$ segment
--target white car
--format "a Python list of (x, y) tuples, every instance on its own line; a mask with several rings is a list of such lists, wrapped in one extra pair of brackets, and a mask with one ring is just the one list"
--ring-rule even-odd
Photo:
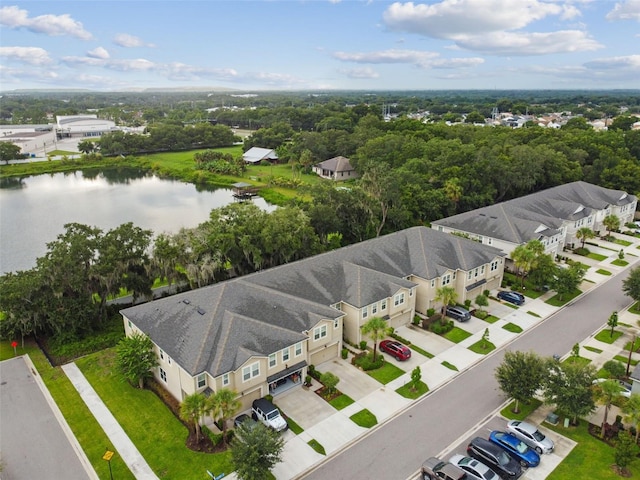
[(471, 457), (455, 454), (449, 460), (449, 462), (455, 465), (464, 471), (469, 479), (470, 480), (500, 480), (499, 475), (495, 473), (492, 469), (479, 461)]
[(539, 454), (550, 453), (554, 450), (554, 442), (543, 434), (534, 425), (518, 420), (512, 420), (507, 423), (507, 432), (511, 433), (533, 449)]
[(595, 385), (600, 384), (608, 380), (612, 380), (617, 382), (621, 389), (620, 392), (621, 397), (630, 398), (631, 394), (631, 390), (632, 386), (629, 384), (620, 380), (611, 379), (603, 378), (598, 378), (593, 381), (594, 386)]

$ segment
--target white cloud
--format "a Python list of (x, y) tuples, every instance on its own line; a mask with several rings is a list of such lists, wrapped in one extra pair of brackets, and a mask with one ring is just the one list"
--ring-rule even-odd
[(337, 70), (342, 74), (349, 78), (356, 79), (374, 79), (379, 77), (379, 74), (372, 69), (368, 67), (364, 68), (344, 69)]
[(83, 26), (80, 22), (73, 20), (69, 14), (57, 15), (42, 15), (35, 17), (29, 17), (29, 12), (16, 6), (0, 7), (0, 25), (15, 29), (25, 28), (27, 30), (36, 33), (40, 33), (52, 36), (61, 36), (66, 35), (78, 38), (84, 40), (90, 40), (92, 36)]
[(105, 67), (114, 70), (126, 72), (129, 71), (145, 71), (156, 70), (158, 67), (158, 65), (148, 60), (139, 58), (141, 59), (114, 59), (105, 64)]
[(456, 43), (464, 48), (489, 54), (504, 56), (508, 55), (517, 56), (540, 55), (584, 51), (592, 51), (603, 47), (602, 45), (593, 39), (588, 37), (584, 31), (573, 30), (545, 33), (531, 33), (497, 32), (477, 37), (460, 38)]
[(140, 47), (155, 47), (155, 45), (151, 43), (147, 43), (138, 37), (129, 34), (121, 33), (114, 36), (113, 42), (117, 45), (121, 47), (129, 48)]
[(630, 55), (628, 56), (620, 56), (596, 59), (585, 63), (586, 67), (591, 69), (610, 70), (631, 70), (636, 72), (640, 76), (640, 55)]
[(98, 47), (94, 49), (87, 52), (87, 56), (93, 58), (103, 59), (107, 59), (111, 57), (109, 53), (105, 48), (101, 47)]
[(483, 58), (453, 58), (449, 59), (441, 58), (439, 53), (426, 51), (404, 50), (399, 50), (393, 49), (373, 52), (359, 53), (335, 52), (332, 56), (339, 60), (349, 62), (369, 64), (412, 64), (422, 68), (462, 68), (476, 66), (484, 62)]
[(629, 0), (625, 1), (616, 3), (615, 8), (606, 15), (606, 19), (611, 21), (618, 20), (634, 20), (640, 21), (640, 0)]
[(45, 65), (52, 62), (47, 51), (39, 47), (21, 47), (18, 46), (14, 47), (0, 47), (0, 58), (16, 61), (32, 65)]

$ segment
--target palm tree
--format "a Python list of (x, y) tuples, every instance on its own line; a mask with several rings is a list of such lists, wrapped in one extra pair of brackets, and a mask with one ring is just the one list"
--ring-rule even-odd
[(595, 389), (595, 395), (597, 400), (605, 406), (603, 421), (601, 427), (601, 437), (604, 439), (605, 429), (607, 422), (608, 413), (611, 407), (612, 402), (621, 394), (622, 389), (620, 385), (616, 380), (608, 379), (598, 384)]
[(616, 230), (620, 227), (620, 219), (615, 215), (610, 214), (612, 215), (607, 215), (603, 220), (603, 224), (607, 229), (607, 233), (608, 231), (607, 237), (611, 237), (611, 231)]
[(526, 245), (519, 245), (511, 252), (511, 258), (517, 270), (517, 274), (521, 277), (521, 289), (524, 285), (524, 279), (525, 273), (529, 271), (534, 262), (535, 262), (536, 256), (535, 252)]
[(591, 228), (587, 227), (581, 227), (576, 233), (576, 238), (581, 241), (581, 248), (585, 249), (584, 248), (586, 240), (593, 238), (594, 238), (595, 234)]
[(200, 420), (206, 410), (206, 403), (207, 401), (205, 395), (201, 393), (196, 393), (186, 396), (180, 406), (180, 418), (186, 422), (194, 426), (196, 437), (196, 441), (200, 442)]
[(374, 345), (373, 354), (373, 361), (376, 362), (377, 344), (380, 339), (381, 340), (389, 334), (392, 330), (386, 321), (380, 317), (373, 317), (362, 326), (361, 327), (362, 333), (372, 339)]
[(222, 426), (223, 442), (226, 446), (226, 422), (236, 414), (242, 407), (242, 403), (238, 400), (236, 392), (229, 389), (223, 388), (209, 397), (206, 402), (205, 411), (210, 412), (213, 418), (219, 418)]
[(457, 294), (456, 290), (452, 287), (444, 286), (437, 289), (436, 294), (435, 300), (443, 303), (441, 313), (442, 313), (441, 324), (444, 325), (447, 312), (447, 308), (449, 304), (456, 302), (457, 298)]
[(635, 440), (637, 444), (640, 433), (640, 394), (634, 393), (630, 397), (625, 403), (622, 408), (622, 412), (626, 415), (625, 416), (624, 420), (634, 425), (636, 430)]
[(454, 209), (454, 214), (457, 210), (457, 206), (463, 194), (463, 190), (458, 178), (452, 178), (447, 180), (444, 184), (443, 189), (446, 197), (453, 203)]

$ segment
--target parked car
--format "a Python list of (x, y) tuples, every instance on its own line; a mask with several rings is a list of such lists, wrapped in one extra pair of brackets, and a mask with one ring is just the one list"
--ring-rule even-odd
[(247, 425), (251, 428), (258, 423), (248, 415), (246, 414), (241, 414), (234, 419), (234, 426), (235, 428), (239, 427), (242, 423), (248, 422)]
[(467, 454), (492, 468), (497, 473), (504, 478), (515, 479), (521, 476), (522, 470), (519, 462), (515, 460), (500, 447), (486, 439), (480, 437), (476, 437), (471, 440), (467, 447)]
[(443, 461), (436, 457), (431, 457), (423, 463), (421, 471), (423, 480), (466, 480), (467, 478), (465, 472), (451, 463)]
[(514, 435), (536, 451), (538, 454), (551, 453), (554, 448), (554, 442), (538, 430), (535, 426), (523, 421), (516, 420), (512, 420), (507, 423), (506, 431)]
[(525, 297), (518, 292), (510, 291), (501, 291), (497, 293), (497, 298), (514, 304), (519, 306), (525, 304)]
[(470, 312), (466, 309), (462, 307), (458, 306), (448, 306), (446, 311), (446, 315), (452, 318), (461, 322), (467, 322), (471, 317)]
[(449, 462), (457, 466), (465, 472), (469, 480), (499, 480), (499, 476), (489, 467), (476, 459), (458, 454), (454, 454), (449, 460)]
[(631, 394), (632, 385), (628, 383), (621, 380), (612, 379), (604, 378), (598, 378), (593, 381), (594, 386), (595, 385), (599, 384), (608, 380), (613, 380), (617, 382), (621, 388), (620, 393), (621, 397), (630, 398)]
[(393, 340), (382, 340), (379, 346), (381, 351), (385, 352), (396, 358), (397, 360), (402, 361), (409, 359), (411, 356), (411, 351), (408, 347), (397, 341)]
[(538, 466), (540, 462), (540, 455), (522, 441), (513, 435), (509, 433), (495, 430), (490, 433), (489, 440), (496, 444), (502, 448), (524, 467), (534, 467)]
[(263, 423), (264, 425), (277, 431), (282, 431), (287, 429), (288, 425), (286, 421), (282, 416), (279, 410), (268, 400), (264, 398), (253, 400), (252, 407), (252, 418)]

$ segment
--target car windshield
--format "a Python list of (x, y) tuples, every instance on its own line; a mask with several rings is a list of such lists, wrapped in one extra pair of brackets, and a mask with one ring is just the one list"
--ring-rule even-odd
[(507, 465), (510, 461), (510, 458), (508, 454), (505, 453), (507, 452), (502, 451), (497, 454), (499, 464), (503, 465)]
[(545, 436), (539, 431), (537, 430), (532, 434), (535, 440), (539, 442), (543, 441), (545, 438)]
[(279, 416), (279, 412), (276, 410), (275, 410), (271, 412), (267, 415), (268, 420), (269, 419), (273, 419), (278, 417)]
[(488, 469), (484, 474), (483, 476), (485, 480), (491, 480), (498, 477), (496, 473), (492, 470), (490, 470)]
[(519, 442), (515, 445), (515, 449), (521, 454), (527, 453), (528, 447), (525, 443), (521, 442)]

